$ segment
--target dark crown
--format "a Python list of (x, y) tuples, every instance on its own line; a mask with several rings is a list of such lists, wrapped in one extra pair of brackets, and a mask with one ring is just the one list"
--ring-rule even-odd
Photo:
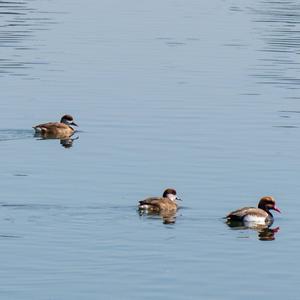
[(61, 118), (61, 122), (63, 120), (73, 121), (73, 117), (70, 115), (65, 115)]
[(177, 195), (176, 194), (176, 190), (171, 188), (169, 188), (165, 190), (163, 194), (163, 197), (165, 197), (169, 194)]

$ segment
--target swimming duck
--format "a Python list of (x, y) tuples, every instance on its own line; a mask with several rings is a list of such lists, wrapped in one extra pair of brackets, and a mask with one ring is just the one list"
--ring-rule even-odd
[(77, 124), (73, 122), (73, 117), (70, 115), (65, 115), (61, 118), (60, 122), (51, 122), (37, 125), (33, 127), (35, 131), (36, 134), (41, 136), (45, 138), (64, 138), (69, 137), (73, 134), (75, 130), (70, 126), (78, 126)]
[(269, 210), (274, 210), (281, 213), (280, 209), (276, 207), (275, 199), (271, 196), (266, 196), (261, 198), (258, 204), (258, 208), (252, 207), (246, 207), (230, 212), (226, 217), (228, 222), (241, 222), (245, 224), (264, 225), (268, 225), (273, 223), (273, 216)]
[(181, 200), (175, 195), (177, 194), (175, 189), (169, 188), (164, 191), (162, 197), (150, 197), (143, 200), (139, 201), (138, 209), (141, 211), (153, 212), (170, 211), (176, 211), (178, 207), (176, 200)]

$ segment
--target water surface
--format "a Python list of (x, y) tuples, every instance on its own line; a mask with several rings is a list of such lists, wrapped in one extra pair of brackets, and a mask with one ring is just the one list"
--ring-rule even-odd
[[(0, 118), (0, 179), (1, 183), (0, 202), (1, 281), (0, 294), (3, 299), (167, 299), (252, 299), (259, 297), (296, 300), (299, 292), (299, 202), (300, 189), (298, 179), (300, 157), (299, 128), (299, 25), (300, 7), (298, 1), (255, 1), (248, 3), (233, 1), (119, 1), (100, 1), (90, 0), (85, 3), (65, 1), (24, 1), (0, 1), (0, 75), (1, 87)], [(271, 229), (259, 232), (253, 229), (228, 227), (222, 218), (228, 212), (244, 205), (256, 205), (261, 196), (274, 195), (283, 213), (275, 215), (275, 221)], [(180, 197), (184, 200), (173, 224), (168, 224), (159, 216), (140, 216), (136, 210), (137, 201), (146, 197), (160, 195), (167, 186), (176, 188)], [(81, 128), (71, 141), (45, 140), (34, 137), (31, 126), (48, 121), (57, 121), (65, 113), (72, 114)]]

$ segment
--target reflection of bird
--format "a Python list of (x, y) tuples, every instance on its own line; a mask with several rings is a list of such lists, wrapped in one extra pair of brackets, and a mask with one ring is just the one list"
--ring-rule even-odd
[(164, 224), (174, 224), (176, 220), (176, 215), (177, 211), (175, 210), (162, 210), (159, 212), (143, 210), (140, 209), (139, 211), (139, 215), (141, 216), (145, 216), (150, 219), (155, 219), (160, 218), (162, 219)]
[(180, 200), (176, 195), (176, 190), (169, 188), (164, 191), (162, 197), (151, 197), (144, 200), (139, 201), (139, 205), (138, 207), (140, 211), (153, 212), (157, 212), (176, 211), (178, 207), (176, 200)]
[(78, 135), (77, 137), (73, 138), (62, 139), (60, 140), (60, 144), (65, 148), (71, 148), (73, 145), (73, 141), (79, 139)]
[(270, 241), (275, 240), (275, 233), (277, 233), (278, 232), (280, 228), (278, 227), (274, 228), (266, 228), (259, 230), (258, 231), (258, 236), (259, 240), (266, 241)]
[(244, 207), (229, 213), (226, 217), (228, 222), (233, 223), (242, 223), (246, 225), (254, 226), (259, 225), (267, 225), (272, 224), (273, 220), (273, 216), (269, 210), (274, 210), (280, 213), (280, 209), (276, 207), (275, 199), (271, 196), (265, 196), (259, 201), (258, 208), (252, 207)]
[(70, 115), (65, 115), (61, 118), (60, 122), (51, 122), (37, 125), (33, 127), (35, 130), (36, 135), (39, 135), (45, 138), (61, 138), (61, 139), (69, 137), (73, 134), (75, 130), (71, 127), (71, 125), (75, 126), (79, 126), (77, 124), (73, 122), (73, 117)]
[(162, 211), (158, 214), (160, 215), (162, 219), (164, 224), (174, 224), (176, 220), (176, 211)]
[(253, 225), (255, 224), (247, 225), (247, 227), (244, 223), (240, 222), (227, 222), (227, 225), (233, 230), (239, 230), (243, 232), (244, 235), (246, 229), (247, 230), (253, 230), (257, 232), (258, 238), (260, 240), (264, 241), (275, 240), (275, 235), (279, 230), (280, 228), (278, 227), (274, 228), (270, 228), (269, 225)]

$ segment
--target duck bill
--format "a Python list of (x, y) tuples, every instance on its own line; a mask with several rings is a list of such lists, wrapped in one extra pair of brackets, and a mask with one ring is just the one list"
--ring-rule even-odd
[(280, 209), (278, 207), (274, 206), (273, 209), (274, 210), (278, 212), (279, 213), (281, 213)]
[(70, 123), (70, 125), (77, 126), (78, 128), (78, 126), (75, 122), (71, 122), (73, 123)]

